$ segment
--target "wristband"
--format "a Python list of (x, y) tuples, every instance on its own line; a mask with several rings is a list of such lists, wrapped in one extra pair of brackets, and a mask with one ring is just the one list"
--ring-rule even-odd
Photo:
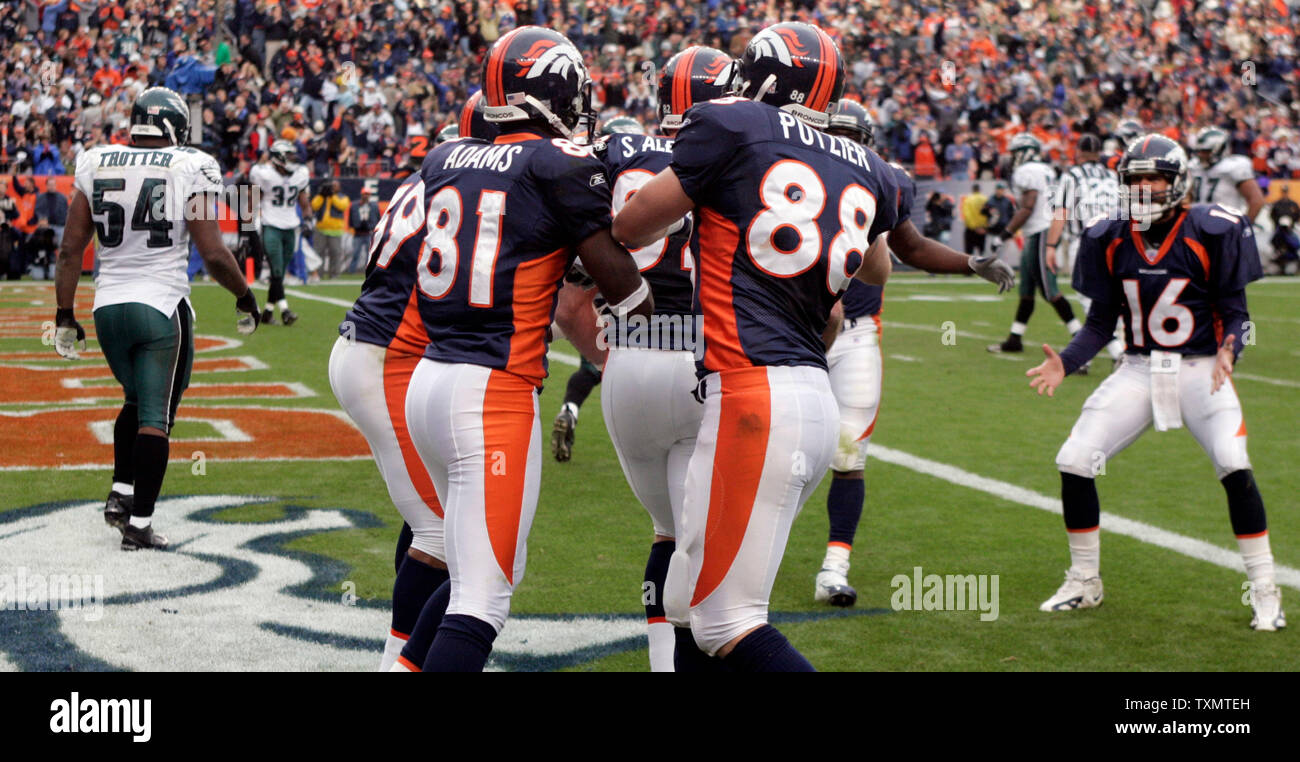
[(639, 287), (623, 300), (616, 304), (610, 303), (609, 307), (612, 313), (617, 317), (623, 317), (642, 303), (650, 293), (648, 285), (642, 277)]

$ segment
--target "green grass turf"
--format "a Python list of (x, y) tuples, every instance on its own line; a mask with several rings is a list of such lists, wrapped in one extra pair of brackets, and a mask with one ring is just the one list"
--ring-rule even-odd
[[(1055, 590), (1069, 561), (1060, 517), (882, 462), (867, 465), (867, 501), (852, 557), (851, 581), (859, 590), (858, 612), (890, 608), (891, 578), (921, 565), (927, 574), (996, 574), (999, 578), (999, 619), (981, 623), (976, 612), (886, 612), (781, 624), (781, 630), (823, 670), (1293, 670), (1300, 667), (1293, 633), (1253, 634), (1241, 597), (1244, 575), (1124, 536), (1102, 533), (1106, 603), (1098, 610), (1047, 615), (1036, 606)], [(1039, 342), (1063, 346), (1068, 336), (1052, 310), (1040, 302), (1028, 330), (1026, 355), (1013, 361), (990, 356), (983, 346), (1004, 337), (1014, 310), (1014, 297), (982, 301), (992, 290), (981, 281), (897, 276), (885, 293), (884, 398), (873, 442), (1054, 496), (1060, 483), (1052, 461), (1086, 398), (1111, 369), (1103, 356), (1088, 377), (1068, 379), (1054, 399), (1035, 397), (1022, 374), (1040, 359)], [(636, 613), (651, 524), (627, 488), (600, 417), (599, 388), (583, 409), (572, 463), (545, 461), (540, 502), (529, 545), (528, 572), (514, 599), (515, 613)], [(281, 496), (293, 504), (372, 511), (386, 527), (337, 531), (300, 538), (290, 546), (345, 561), (361, 598), (385, 599), (391, 589), (393, 544), (400, 522), (372, 462), (208, 463), (205, 476), (173, 464), (163, 494), (238, 493)], [(1285, 381), (1289, 386), (1237, 379), (1250, 433), (1250, 453), (1268, 510), (1277, 563), (1300, 567), (1300, 472), (1295, 410), (1300, 397), (1295, 378), (1300, 348), (1292, 337), (1300, 318), (1300, 282), (1270, 281), (1251, 286), (1250, 301), (1258, 337), (1237, 368), (1241, 373)], [(1235, 550), (1222, 489), (1206, 456), (1186, 431), (1150, 432), (1112, 461), (1098, 483), (1103, 510)], [(275, 402), (282, 406), (333, 407), (325, 366), (343, 308), (290, 296), (299, 324), (267, 327), (227, 354), (255, 354), (272, 368), (240, 375), (239, 381), (298, 379), (319, 393), (315, 398)], [(826, 612), (812, 601), (813, 579), (823, 554), (827, 527), (824, 482), (795, 524), (772, 600), (774, 613)], [(56, 500), (103, 499), (109, 475), (105, 470), (0, 474), (0, 506), (11, 507)], [(230, 295), (206, 284), (195, 289), (199, 333), (234, 335)], [(571, 366), (555, 361), (541, 402), (544, 430), (557, 412)], [(640, 649), (580, 665), (577, 671), (644, 670), (647, 653)], [(226, 510), (227, 520), (264, 521), (279, 516), (281, 503)], [(309, 293), (351, 301), (356, 284), (310, 287)], [(37, 341), (0, 339), (0, 350), (40, 348)], [(941, 331), (945, 320), (965, 334), (946, 344)], [(1300, 594), (1288, 588), (1283, 601), (1295, 606)], [(553, 349), (572, 354), (572, 348), (560, 341)]]

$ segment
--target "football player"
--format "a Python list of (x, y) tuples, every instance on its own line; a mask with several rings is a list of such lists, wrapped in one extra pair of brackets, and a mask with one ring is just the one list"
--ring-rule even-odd
[[(692, 395), (696, 385), (694, 352), (699, 339), (693, 304), (693, 270), (690, 220), (684, 217), (673, 232), (644, 246), (629, 250), (654, 296), (656, 314), (649, 325), (617, 320), (606, 320), (605, 333), (609, 349), (601, 401), (604, 420), (630, 488), (651, 516), (654, 534), (646, 566), (641, 598), (646, 612), (652, 671), (673, 671), (676, 623), (687, 638), (686, 621), (671, 623), (665, 617), (662, 596), (669, 563), (676, 545), (687, 468), (700, 425), (702, 408)], [(658, 81), (660, 127), (664, 136), (673, 136), (689, 106), (724, 96), (732, 87), (733, 59), (719, 50), (695, 45), (677, 54), (665, 64)], [(596, 144), (613, 188), (613, 212), (616, 216), (631, 197), (672, 161), (672, 137), (649, 136), (635, 121), (630, 124), (606, 124), (606, 129), (618, 131)]]
[[(400, 185), (376, 226), (361, 294), (346, 316), (331, 355), (329, 369), (331, 387), (342, 406), (366, 436), (392, 500), (405, 522), (398, 542), (391, 625), (379, 671), (395, 668), (418, 671), (434, 634), (416, 623), (427, 600), (449, 580), (445, 558), (443, 512), (431, 479), (412, 442), (405, 418), (405, 400), (412, 373), (429, 342), (415, 299), (416, 267), (425, 238), (424, 185), (418, 173)], [(466, 137), (488, 142), (497, 136), (496, 127), (484, 121), (476, 93), (464, 106), (459, 124), (466, 128)]]
[(237, 297), (236, 309), (244, 314), (238, 325), (240, 333), (251, 334), (258, 324), (257, 301), (222, 237), (215, 212), (223, 187), (221, 169), (212, 157), (184, 144), (189, 134), (189, 107), (177, 93), (159, 86), (142, 91), (130, 109), (130, 145), (100, 145), (78, 156), (72, 200), (56, 273), (57, 305), (55, 347), (61, 356), (77, 360), (86, 334), (75, 318), (73, 308), (85, 248), (95, 235), (99, 262), (93, 311), (99, 343), (114, 376), (124, 388), (125, 402), (115, 421), (113, 482), (104, 513), (106, 523), (122, 532), (121, 549), (166, 549), (168, 541), (152, 528), (152, 517), (168, 463), (170, 432), (183, 391), (188, 387), (193, 356), (193, 320), (186, 269), (191, 238), (214, 279)]
[(883, 286), (890, 269), (887, 251), (870, 245), (881, 233), (894, 229), (889, 246), (904, 260), (935, 271), (977, 271), (1007, 288), (1014, 279), (1006, 266), (968, 257), (922, 237), (908, 221), (899, 225), (897, 175), (880, 157), (850, 140), (825, 134), (831, 106), (842, 93), (846, 70), (835, 44), (820, 28), (791, 21), (766, 28), (751, 39), (738, 66), (739, 96), (697, 104), (684, 113), (669, 166), (635, 194), (615, 220), (616, 238), (639, 248), (660, 239), (692, 209), (699, 228), (697, 287), (704, 337), (698, 394), (705, 400), (702, 422), (688, 467), (679, 542), (665, 582), (664, 607), (671, 620), (688, 618), (696, 650), (678, 640), (677, 670), (808, 671), (812, 666), (767, 620), (769, 596), (794, 518), (831, 463), (837, 445), (839, 415), (827, 375), (823, 333), (832, 307), (853, 277)]
[[(541, 435), (537, 393), (546, 375), (548, 333), (560, 285), (576, 254), (601, 291), (615, 317), (652, 314), (654, 300), (633, 259), (610, 235), (611, 192), (605, 169), (589, 148), (569, 139), (591, 120), (591, 81), (579, 51), (563, 34), (529, 25), (504, 34), (492, 47), (484, 62), (485, 114), (502, 132), (491, 145), (463, 139), (442, 144), (429, 153), (422, 169), (426, 209), (425, 239), (417, 269), (418, 309), (431, 341), (412, 376), (406, 402), (407, 426), (444, 506), (446, 557), (451, 577), (447, 605), (421, 669), (425, 671), (481, 671), (508, 613), (512, 594), (524, 575), (527, 538), (539, 495)], [(432, 596), (421, 619), (436, 605)]]
[(1124, 321), (1128, 348), (1120, 367), (1094, 391), (1055, 460), (1061, 473), (1063, 509), (1071, 560), (1064, 584), (1039, 608), (1054, 611), (1095, 607), (1103, 602), (1100, 573), (1099, 502), (1094, 479), (1101, 467), (1153, 425), (1159, 431), (1186, 426), (1209, 456), (1227, 495), (1230, 519), (1253, 591), (1253, 629), (1269, 632), (1285, 626), (1263, 504), (1247, 454), (1246, 425), (1231, 375), (1249, 325), (1245, 287), (1262, 275), (1250, 221), (1218, 204), (1189, 204), (1188, 163), (1183, 147), (1163, 135), (1149, 134), (1130, 144), (1120, 165), (1121, 207), (1131, 219), (1103, 220), (1085, 230), (1074, 278), (1074, 288), (1093, 299), (1086, 328), (1058, 356), (1049, 345), (1042, 345), (1048, 360), (1027, 372), (1039, 394), (1052, 395), (1065, 376), (1088, 360), (1109, 341), (1116, 318)]
[[(1068, 300), (1058, 290), (1055, 271), (1048, 266), (1045, 243), (1047, 232), (1052, 220), (1052, 198), (1056, 174), (1044, 160), (1042, 143), (1030, 133), (1022, 133), (1012, 138), (1008, 145), (1012, 168), (1011, 187), (1017, 198), (1018, 208), (1006, 227), (1005, 236), (1010, 237), (1021, 231), (1024, 237), (1020, 268), (1021, 277), (1018, 307), (1007, 339), (1001, 343), (987, 346), (990, 352), (1023, 352), (1022, 338), (1034, 309), (1036, 290), (1051, 304), (1072, 336), (1082, 328)], [(991, 248), (996, 252), (999, 247), (995, 244)]]
[(306, 166), (295, 164), (296, 150), (291, 142), (277, 139), (268, 152), (269, 163), (255, 165), (249, 172), (249, 179), (259, 191), (260, 199), (261, 238), (270, 269), (267, 303), (262, 315), (262, 323), (275, 324), (275, 318), (271, 308), (273, 304), (280, 310), (280, 319), (286, 327), (297, 320), (297, 315), (289, 309), (283, 286), (286, 268), (294, 256), (299, 228), (306, 234), (310, 234), (313, 219), (308, 194), (309, 174)]
[(1237, 214), (1243, 214), (1252, 224), (1266, 202), (1255, 175), (1250, 159), (1245, 156), (1230, 153), (1230, 137), (1226, 131), (1217, 127), (1208, 127), (1199, 131), (1192, 140), (1191, 147), (1196, 157), (1192, 171), (1193, 199), (1199, 203), (1218, 204)]
[[(1064, 249), (1066, 253), (1066, 271), (1070, 273), (1074, 271), (1079, 245), (1085, 224), (1101, 216), (1111, 220), (1117, 218), (1119, 189), (1116, 173), (1100, 163), (1101, 141), (1096, 135), (1083, 134), (1076, 145), (1077, 164), (1066, 171), (1061, 179), (1057, 194), (1058, 205), (1046, 237), (1046, 264), (1053, 274), (1057, 273), (1059, 252)], [(1106, 346), (1112, 360), (1117, 361), (1123, 352), (1123, 345), (1117, 337)], [(1091, 299), (1081, 294), (1080, 299), (1086, 316)], [(1078, 369), (1080, 374), (1085, 374), (1089, 364), (1085, 364)]]
[(1132, 141), (1145, 132), (1140, 122), (1133, 119), (1124, 119), (1117, 123), (1114, 131), (1115, 147), (1114, 153), (1109, 156), (1105, 162), (1108, 169), (1116, 170), (1128, 146)]

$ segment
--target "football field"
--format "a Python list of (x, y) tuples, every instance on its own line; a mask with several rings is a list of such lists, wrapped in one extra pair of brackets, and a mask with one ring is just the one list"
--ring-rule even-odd
[[(395, 541), (401, 523), (363, 440), (339, 410), (328, 385), (327, 362), (343, 313), (360, 288), (354, 281), (289, 289), (300, 322), (237, 336), (232, 296), (213, 284), (194, 284), (196, 367), (172, 437), (171, 463), (155, 519), (174, 547), (163, 553), (121, 553), (118, 534), (100, 518), (111, 475), (111, 432), (121, 395), (94, 343), (89, 280), (79, 288), (77, 315), (92, 339), (82, 361), (61, 361), (41, 336), (54, 311), (52, 284), (0, 283), (0, 659), (0, 670), (364, 670), (377, 668), (388, 621)], [(886, 289), (883, 319), (884, 393), (866, 470), (867, 499), (848, 577), (859, 593), (857, 607), (842, 611), (813, 603), (813, 581), (826, 547), (825, 481), (796, 520), (772, 599), (773, 620), (819, 670), (982, 671), (1128, 670), (1300, 670), (1294, 632), (1254, 633), (1225, 498), (1208, 458), (1186, 430), (1146, 433), (1099, 476), (1105, 603), (1099, 609), (1045, 615), (1036, 607), (1058, 588), (1068, 561), (1054, 458), (1087, 396), (1112, 369), (1103, 355), (1087, 377), (1069, 377), (1052, 400), (1032, 393), (1023, 372), (1040, 361), (1042, 341), (1061, 349), (1068, 337), (1052, 309), (1041, 300), (1030, 323), (1024, 356), (988, 354), (984, 346), (1004, 339), (1016, 303), (979, 279), (897, 274)], [(652, 525), (626, 485), (601, 419), (598, 388), (582, 409), (572, 462), (556, 463), (546, 451), (541, 496), (529, 543), (528, 569), (489, 667), (508, 670), (644, 671), (647, 667), (640, 589)], [(1271, 278), (1249, 287), (1256, 336), (1234, 374), (1248, 424), (1251, 461), (1266, 505), (1284, 606), (1300, 607), (1300, 341), (1300, 280)], [(545, 439), (578, 358), (561, 340), (551, 347), (551, 376), (541, 397)], [(922, 594), (927, 575), (974, 577), (985, 596), (935, 596), (939, 611)]]

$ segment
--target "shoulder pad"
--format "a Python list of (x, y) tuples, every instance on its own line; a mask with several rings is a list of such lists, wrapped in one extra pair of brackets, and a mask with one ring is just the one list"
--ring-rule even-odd
[(1113, 219), (1103, 213), (1085, 222), (1084, 237), (1101, 240), (1118, 237), (1123, 234), (1123, 227), (1128, 221), (1124, 219)]
[(1223, 235), (1243, 224), (1244, 218), (1236, 212), (1229, 210), (1218, 204), (1193, 204), (1188, 212), (1188, 221), (1192, 222), (1197, 229), (1209, 235)]

